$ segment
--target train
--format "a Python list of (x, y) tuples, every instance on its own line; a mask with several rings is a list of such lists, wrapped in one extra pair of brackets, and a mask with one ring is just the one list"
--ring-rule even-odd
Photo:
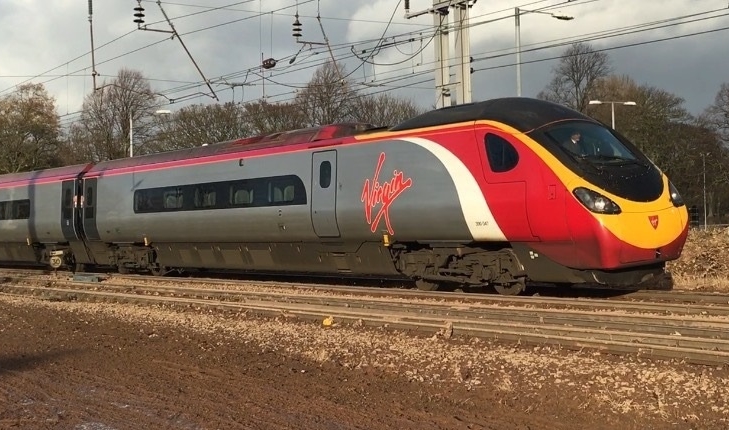
[(501, 294), (521, 294), (529, 283), (618, 289), (671, 288), (666, 262), (679, 257), (688, 234), (688, 214), (680, 194), (663, 172), (626, 138), (597, 120), (561, 105), (534, 98), (503, 98), (435, 109), (386, 129), (359, 123), (340, 123), (245, 138), (181, 150), (0, 176), (0, 264), (38, 264), (77, 272), (98, 268), (163, 275), (175, 271), (210, 270), (407, 280), (424, 291), (442, 288), (493, 288)]

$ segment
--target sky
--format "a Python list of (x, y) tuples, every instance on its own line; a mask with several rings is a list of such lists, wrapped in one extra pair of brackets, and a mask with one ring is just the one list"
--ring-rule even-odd
[[(137, 0), (115, 1), (93, 1), (93, 32), (98, 86), (113, 79), (121, 68), (140, 70), (160, 97), (160, 108), (173, 111), (192, 103), (243, 102), (265, 99), (271, 102), (291, 101), (310, 79), (316, 67), (333, 57), (362, 93), (386, 93), (410, 99), (426, 109), (435, 105), (433, 65), (433, 15), (405, 18), (405, 0), (173, 0), (160, 2), (190, 53), (194, 63), (178, 40), (166, 32), (139, 30), (132, 20)], [(473, 101), (516, 95), (515, 6), (520, 8), (522, 96), (534, 97), (548, 84), (559, 57), (569, 43), (586, 40), (595, 48), (607, 53), (614, 72), (683, 97), (687, 109), (696, 116), (712, 103), (722, 83), (729, 83), (729, 0), (477, 0), (470, 11), (470, 44), (475, 72), (471, 75)], [(55, 100), (64, 125), (77, 120), (84, 99), (93, 89), (88, 0), (0, 0), (0, 96), (11, 94), (20, 83), (43, 83)], [(148, 29), (170, 31), (157, 1), (141, 1)], [(410, 13), (424, 11), (433, 5), (433, 0), (410, 0)], [(297, 9), (303, 33), (298, 42), (292, 35), (292, 26)], [(262, 59), (275, 58), (276, 67), (261, 69)], [(569, 15), (575, 19), (559, 21), (549, 14)], [(207, 78), (215, 94), (206, 86), (200, 72)]]

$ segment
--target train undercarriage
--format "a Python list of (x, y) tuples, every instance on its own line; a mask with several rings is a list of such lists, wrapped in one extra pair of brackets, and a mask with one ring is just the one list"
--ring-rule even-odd
[[(98, 242), (78, 248), (80, 244), (25, 245), (25, 250), (19, 243), (13, 258), (4, 251), (1, 260), (27, 260), (32, 254), (37, 262), (55, 269), (66, 268), (76, 272), (90, 270), (94, 267), (114, 269), (121, 273), (141, 272), (162, 276), (172, 271), (203, 269), (273, 274), (277, 273), (368, 278), (411, 279), (420, 290), (455, 289), (478, 289), (482, 287), (493, 287), (499, 294), (512, 295), (523, 293), (528, 282), (538, 282), (591, 285), (601, 288), (635, 289), (648, 288), (648, 281), (659, 281), (664, 284), (659, 288), (666, 289), (663, 263), (619, 271), (578, 270), (559, 265), (545, 258), (540, 260), (529, 257), (535, 253), (522, 244), (497, 243), (481, 246), (452, 243), (396, 243), (385, 245), (373, 242), (355, 244), (331, 241), (319, 243), (171, 243), (158, 244), (148, 243), (109, 244)], [(79, 259), (79, 248), (84, 254)]]

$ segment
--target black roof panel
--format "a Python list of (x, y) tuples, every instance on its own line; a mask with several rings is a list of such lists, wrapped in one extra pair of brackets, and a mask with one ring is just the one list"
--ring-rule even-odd
[(579, 112), (562, 105), (542, 100), (518, 97), (503, 98), (442, 108), (428, 112), (392, 127), (389, 131), (396, 131), (478, 120), (491, 120), (500, 122), (515, 128), (522, 132), (527, 132), (549, 123), (560, 120), (575, 119), (593, 121), (595, 120)]

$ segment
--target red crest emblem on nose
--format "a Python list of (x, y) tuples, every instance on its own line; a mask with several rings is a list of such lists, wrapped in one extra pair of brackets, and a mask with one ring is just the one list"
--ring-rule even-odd
[(656, 215), (652, 215), (648, 217), (650, 223), (654, 229), (657, 229), (659, 222), (659, 217)]

